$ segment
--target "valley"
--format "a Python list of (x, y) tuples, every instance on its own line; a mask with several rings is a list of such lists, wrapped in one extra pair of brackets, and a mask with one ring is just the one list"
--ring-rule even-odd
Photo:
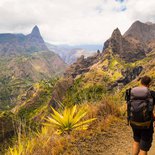
[[(104, 42), (103, 51), (97, 51), (94, 55), (87, 57), (81, 56), (75, 62), (68, 66), (64, 62), (58, 55), (45, 48), (45, 50), (43, 42), (38, 46), (38, 41), (32, 44), (37, 46), (34, 51), (32, 51), (28, 54), (23, 51), (24, 54), (16, 53), (11, 53), (12, 57), (7, 57), (7, 54), (2, 53), (0, 64), (1, 69), (0, 74), (0, 99), (3, 110), (0, 116), (0, 121), (5, 123), (0, 126), (0, 137), (3, 141), (7, 135), (14, 136), (13, 144), (11, 149), (6, 148), (1, 150), (2, 153), (6, 152), (6, 155), (11, 152), (20, 152), (22, 149), (23, 155), (27, 154), (32, 155), (38, 154), (53, 155), (62, 154), (66, 155), (71, 153), (77, 155), (89, 154), (126, 155), (130, 154), (131, 142), (132, 139), (131, 130), (125, 123), (126, 115), (126, 104), (124, 98), (125, 90), (131, 87), (138, 86), (140, 78), (145, 75), (150, 76), (153, 80), (149, 89), (155, 90), (155, 63), (154, 59), (155, 55), (155, 36), (154, 32), (155, 28), (155, 24), (145, 23), (135, 21), (123, 36), (118, 28), (113, 31), (111, 37)], [(33, 36), (38, 36), (38, 29), (36, 26), (29, 36), (32, 40)], [(16, 133), (13, 123), (17, 125), (17, 129), (20, 125), (21, 130)], [(14, 123), (7, 120), (8, 116), (12, 118)], [(62, 134), (56, 134), (57, 129), (61, 130)], [(27, 42), (23, 44), (27, 47)], [(81, 121), (78, 125), (77, 121)], [(47, 124), (48, 121), (52, 124)], [(19, 135), (21, 136), (19, 141)], [(83, 128), (80, 130), (75, 130)]]

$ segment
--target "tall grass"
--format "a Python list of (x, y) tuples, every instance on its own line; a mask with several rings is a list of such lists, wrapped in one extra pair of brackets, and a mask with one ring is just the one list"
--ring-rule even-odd
[[(73, 107), (69, 109), (65, 109), (62, 113), (57, 111), (53, 109), (53, 111), (49, 117), (47, 117), (47, 125), (43, 126), (41, 130), (34, 134), (28, 134), (30, 135), (23, 134), (19, 129), (18, 134), (18, 139), (16, 145), (13, 147), (8, 149), (6, 154), (4, 155), (52, 155), (63, 154), (64, 149), (68, 149), (71, 143), (80, 139), (80, 137), (86, 138), (92, 136), (96, 133), (98, 132), (102, 132), (116, 117), (121, 116), (120, 108), (121, 106), (119, 98), (115, 97), (106, 96), (103, 100), (95, 104), (90, 103), (86, 103), (76, 106)], [(89, 125), (89, 130), (84, 131), (86, 132), (74, 130), (75, 129), (81, 126), (81, 127), (91, 121), (86, 122), (83, 120), (90, 120), (93, 118), (97, 118), (97, 120), (93, 122)], [(61, 132), (62, 133), (66, 133), (64, 134), (58, 135), (60, 134), (55, 134), (56, 129), (60, 130)], [(68, 132), (65, 131), (69, 131), (68, 135)]]

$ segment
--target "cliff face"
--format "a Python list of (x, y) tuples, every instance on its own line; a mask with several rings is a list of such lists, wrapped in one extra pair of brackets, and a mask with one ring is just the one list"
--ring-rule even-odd
[(147, 42), (153, 40), (155, 40), (155, 24), (149, 22), (147, 23), (143, 23), (139, 21), (137, 21), (133, 23), (129, 29), (125, 32), (124, 37), (134, 37), (136, 39), (141, 41), (142, 42)]
[(91, 56), (87, 58), (84, 58), (84, 56), (82, 56), (79, 58), (78, 58), (76, 62), (68, 67), (65, 72), (64, 75), (66, 77), (72, 76), (74, 78), (79, 75), (83, 74), (89, 71), (91, 66), (96, 63), (98, 62), (101, 57), (101, 54), (99, 53), (97, 53), (93, 56)]
[(108, 52), (106, 51), (112, 50), (112, 53), (116, 55), (119, 55), (120, 57), (121, 58), (127, 62), (133, 62), (137, 60), (139, 60), (145, 57), (146, 56), (145, 54), (146, 52), (144, 48), (143, 49), (143, 45), (140, 41), (127, 38), (123, 37), (120, 32), (118, 28), (114, 30), (110, 38), (111, 39), (109, 39), (105, 42), (103, 52)]
[(129, 29), (125, 32), (124, 37), (128, 39), (132, 39), (133, 41), (137, 40), (143, 44), (143, 48), (145, 49), (146, 53), (148, 53), (152, 51), (155, 47), (155, 24), (150, 22), (145, 23), (139, 22), (141, 21), (137, 21), (133, 23)]

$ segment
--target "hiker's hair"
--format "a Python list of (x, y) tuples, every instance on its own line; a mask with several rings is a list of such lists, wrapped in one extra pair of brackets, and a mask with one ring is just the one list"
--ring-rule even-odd
[(149, 85), (152, 80), (149, 76), (145, 76), (141, 78), (141, 84), (147, 86)]

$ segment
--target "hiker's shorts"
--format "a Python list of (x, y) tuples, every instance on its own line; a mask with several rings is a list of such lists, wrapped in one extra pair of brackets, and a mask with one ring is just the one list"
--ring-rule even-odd
[(132, 126), (133, 133), (133, 137), (135, 141), (140, 143), (140, 149), (144, 151), (149, 151), (149, 148), (150, 150), (152, 144), (153, 136), (154, 131), (153, 124), (152, 124), (149, 129), (137, 129), (133, 127)]

